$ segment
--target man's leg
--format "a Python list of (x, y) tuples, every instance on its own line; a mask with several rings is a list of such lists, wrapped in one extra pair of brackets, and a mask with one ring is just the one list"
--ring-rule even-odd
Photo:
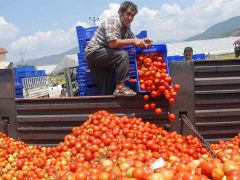
[[(115, 95), (124, 95), (129, 96), (136, 95), (136, 93), (127, 87), (126, 88), (124, 82), (129, 79), (128, 75), (129, 67), (129, 57), (127, 52), (123, 50), (106, 48), (99, 48), (89, 55), (87, 57), (87, 61), (90, 68), (90, 69), (94, 69), (93, 71), (100, 71), (102, 70), (96, 70), (96, 69), (101, 68), (105, 68), (114, 69), (116, 73), (116, 82)], [(105, 79), (104, 82), (101, 80), (103, 75), (100, 74), (102, 73), (97, 73), (95, 72), (94, 75), (96, 78), (96, 82), (97, 80), (98, 87), (104, 86), (108, 83)], [(113, 84), (112, 82), (110, 86), (114, 85)]]
[(119, 84), (124, 82), (129, 79), (128, 75), (129, 67), (129, 58), (128, 53), (124, 50), (115, 49), (105, 48), (99, 48), (89, 55), (87, 57), (87, 61), (90, 68), (92, 67), (96, 68), (100, 67), (103, 68), (107, 68), (114, 69), (116, 72), (117, 80), (116, 78), (116, 83)]
[(113, 87), (114, 84), (112, 76), (112, 70), (109, 68), (104, 68), (96, 67), (98, 68), (93, 67), (89, 69), (93, 75), (94, 76), (96, 81), (97, 87), (100, 91), (101, 94), (99, 95), (112, 95), (115, 87)]

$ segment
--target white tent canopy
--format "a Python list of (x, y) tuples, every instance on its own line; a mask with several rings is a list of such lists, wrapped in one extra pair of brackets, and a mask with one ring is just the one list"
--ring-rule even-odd
[(240, 36), (236, 37), (234, 37), (220, 38), (204, 40), (189, 41), (173, 43), (167, 43), (168, 55), (169, 56), (179, 55), (183, 55), (183, 51), (185, 47), (189, 46), (193, 48), (194, 54), (199, 54), (204, 53), (207, 55), (208, 53), (212, 55), (227, 54), (234, 53), (234, 48), (233, 44), (236, 40), (240, 39)]

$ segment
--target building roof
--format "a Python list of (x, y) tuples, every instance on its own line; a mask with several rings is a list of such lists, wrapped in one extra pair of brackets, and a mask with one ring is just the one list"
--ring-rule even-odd
[(214, 55), (223, 54), (227, 54), (234, 53), (234, 45), (233, 45), (236, 40), (240, 39), (240, 36), (236, 37), (234, 37), (220, 38), (204, 40), (188, 41), (173, 43), (169, 43), (167, 44), (168, 52), (168, 56), (181, 55), (183, 55), (184, 48), (188, 46), (192, 47), (194, 52), (194, 54), (199, 54), (203, 53), (207, 54), (209, 53)]
[(0, 54), (7, 53), (8, 52), (5, 48), (1, 48), (0, 46)]

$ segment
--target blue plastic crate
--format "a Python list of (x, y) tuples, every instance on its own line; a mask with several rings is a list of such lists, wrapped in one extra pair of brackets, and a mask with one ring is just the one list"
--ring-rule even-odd
[(100, 95), (100, 93), (97, 87), (96, 88), (96, 84), (95, 86), (91, 86), (87, 87), (79, 86), (79, 92), (80, 96), (91, 96)]
[(78, 40), (79, 50), (79, 51), (84, 53), (85, 49), (89, 42), (90, 41), (82, 40)]
[(78, 26), (76, 27), (77, 35), (78, 39), (81, 40), (90, 40), (92, 36), (93, 36), (95, 32), (98, 27), (83, 28), (82, 26)]
[(79, 95), (82, 96), (100, 96), (101, 95), (100, 92), (80, 92)]
[(46, 76), (45, 70), (40, 70), (36, 71), (25, 71), (19, 72), (15, 74), (15, 77), (20, 78), (34, 77), (41, 76)]
[(203, 53), (199, 54), (193, 54), (192, 58), (194, 61), (197, 60), (205, 60), (206, 59), (206, 55)]
[(129, 77), (137, 76), (136, 75), (137, 72), (135, 71), (129, 71), (128, 74)]
[(16, 89), (23, 88), (22, 82), (17, 82), (16, 81), (15, 86)]
[(32, 72), (34, 71), (21, 71), (23, 72), (19, 72), (14, 75), (19, 78), (31, 77), (32, 76)]
[[(166, 44), (156, 44), (154, 45), (150, 48), (146, 49), (142, 49), (136, 48), (136, 52), (137, 56), (139, 54), (144, 54), (148, 53), (155, 52), (162, 54), (163, 58), (166, 64), (167, 54), (167, 49)], [(136, 71), (137, 73), (136, 72), (137, 86), (137, 92), (144, 93), (148, 92), (149, 91), (141, 90), (140, 87), (140, 83), (139, 78), (138, 71)], [(137, 65), (137, 61), (135, 64), (136, 68), (137, 69), (138, 69)]]
[(16, 94), (16, 98), (23, 98), (23, 94)]
[(21, 88), (16, 88), (15, 91), (16, 94), (23, 94), (23, 89)]
[(21, 67), (18, 67), (14, 68), (15, 75), (16, 74), (20, 72), (26, 72), (31, 71), (35, 71), (35, 70), (34, 66), (25, 66)]
[(138, 35), (137, 33), (136, 38), (140, 39), (147, 38), (147, 31), (145, 30), (143, 31), (141, 31)]
[(90, 76), (85, 77), (83, 76), (79, 77), (78, 76), (77, 80), (79, 84), (91, 85), (96, 84), (96, 81), (94, 77), (92, 76), (88, 77)]
[(31, 77), (45, 76), (46, 76), (45, 70), (39, 70), (31, 72)]

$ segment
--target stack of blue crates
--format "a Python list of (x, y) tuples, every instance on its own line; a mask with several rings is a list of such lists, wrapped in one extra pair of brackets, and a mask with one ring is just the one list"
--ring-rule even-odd
[[(78, 57), (79, 66), (77, 72), (77, 77), (79, 89), (79, 92), (80, 96), (93, 96), (100, 95), (100, 93), (98, 89), (97, 88), (95, 80), (88, 67), (86, 61), (85, 57), (85, 53), (84, 51), (91, 38), (94, 34), (97, 28), (97, 27), (84, 28), (80, 26), (77, 26), (76, 28), (79, 46), (79, 50)], [(133, 46), (129, 46), (129, 47), (122, 48), (127, 51), (129, 55), (130, 60), (130, 64), (129, 73), (130, 78), (136, 78), (136, 68), (135, 64), (136, 60), (135, 61), (136, 55), (135, 49)], [(142, 31), (137, 35), (135, 36), (138, 38), (146, 38), (147, 36), (147, 31)], [(130, 83), (128, 85), (134, 88), (135, 86)]]
[(23, 98), (23, 89), (22, 78), (36, 77), (41, 76), (46, 76), (45, 70), (38, 70), (36, 71), (34, 67), (35, 66), (23, 66), (25, 67), (20, 67), (14, 68), (15, 82), (15, 86), (16, 98)]

